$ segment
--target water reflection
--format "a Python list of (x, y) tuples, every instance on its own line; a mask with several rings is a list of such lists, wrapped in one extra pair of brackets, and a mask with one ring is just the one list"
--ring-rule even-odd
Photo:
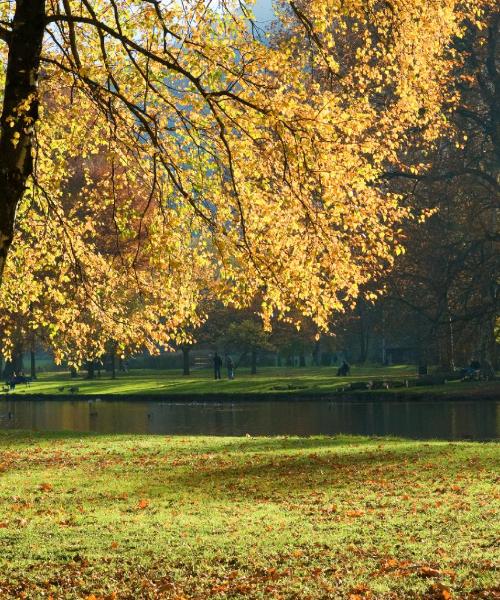
[(422, 439), (434, 438), (487, 440), (497, 438), (500, 430), (499, 403), (494, 401), (390, 402), (347, 402), (301, 401), (225, 403), (185, 403), (106, 401), (41, 401), (0, 400), (0, 428), (14, 428), (38, 430), (63, 430), (118, 433), (194, 434), (239, 436), (247, 434), (256, 435), (305, 435), (345, 433), (369, 435), (392, 435)]

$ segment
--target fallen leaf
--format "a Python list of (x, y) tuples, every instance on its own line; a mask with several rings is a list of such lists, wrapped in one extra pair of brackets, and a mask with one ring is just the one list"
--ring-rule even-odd
[(432, 597), (436, 600), (452, 600), (452, 595), (449, 588), (440, 583), (436, 583), (431, 586), (430, 590), (432, 594)]
[(418, 573), (421, 577), (436, 577), (441, 575), (441, 572), (438, 570), (427, 566), (423, 566), (419, 568)]

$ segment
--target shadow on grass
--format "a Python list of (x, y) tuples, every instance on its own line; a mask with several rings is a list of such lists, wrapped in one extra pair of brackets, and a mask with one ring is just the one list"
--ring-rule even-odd
[[(467, 458), (479, 458), (481, 470), (494, 473), (498, 466), (498, 458), (493, 450), (496, 446), (492, 443), (458, 442), (421, 442), (398, 438), (345, 436), (323, 437), (225, 438), (162, 436), (105, 435), (71, 432), (0, 431), (0, 450), (16, 450), (29, 457), (31, 449), (43, 444), (49, 451), (72, 450), (64, 447), (64, 442), (76, 440), (88, 443), (88, 459), (81, 463), (83, 471), (77, 476), (86, 480), (92, 477), (96, 466), (101, 470), (104, 457), (107, 470), (106, 477), (117, 477), (126, 480), (130, 496), (142, 497), (145, 492), (150, 499), (171, 500), (173, 491), (182, 498), (196, 498), (201, 501), (232, 501), (236, 498), (259, 501), (280, 498), (289, 494), (309, 495), (311, 491), (324, 492), (361, 489), (369, 479), (375, 487), (378, 480), (413, 481), (427, 482), (435, 488), (436, 475), (454, 478), (463, 471)], [(21, 461), (19, 468), (31, 469), (30, 461)], [(40, 456), (34, 452), (35, 468), (40, 466)], [(53, 463), (49, 460), (48, 465), (54, 469)]]

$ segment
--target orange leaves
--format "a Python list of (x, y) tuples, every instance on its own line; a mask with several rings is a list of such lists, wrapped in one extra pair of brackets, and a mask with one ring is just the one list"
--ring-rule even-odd
[(45, 482), (43, 483), (41, 483), (39, 487), (39, 490), (43, 492), (49, 492), (53, 490), (53, 485), (49, 483)]
[(441, 573), (439, 570), (426, 566), (422, 566), (417, 571), (418, 575), (425, 578), (430, 577), (436, 577), (441, 575)]
[(371, 598), (371, 593), (367, 585), (361, 584), (353, 588), (349, 596), (349, 600), (366, 600)]
[(440, 583), (436, 583), (431, 586), (429, 591), (429, 595), (432, 600), (451, 600), (453, 597), (450, 589), (446, 586)]
[[(447, 577), (454, 581), (456, 575), (454, 571), (434, 568), (427, 565), (423, 565), (415, 564), (407, 560), (401, 560), (389, 557), (383, 561), (375, 575), (387, 575), (401, 577), (406, 577), (413, 574), (425, 579)], [(436, 583), (435, 586), (448, 590), (441, 583)]]
[(345, 512), (346, 516), (355, 518), (363, 516), (366, 513), (362, 510), (349, 510)]
[(424, 578), (441, 577), (446, 576), (452, 579), (454, 579), (456, 575), (455, 571), (449, 570), (439, 570), (425, 565), (418, 568), (417, 573), (419, 576)]
[(139, 510), (143, 510), (149, 507), (150, 503), (148, 499), (143, 499), (140, 499), (137, 504), (137, 509)]

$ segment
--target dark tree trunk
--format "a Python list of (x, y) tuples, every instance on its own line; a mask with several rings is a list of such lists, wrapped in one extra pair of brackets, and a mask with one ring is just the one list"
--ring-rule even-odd
[(95, 375), (95, 361), (92, 360), (87, 362), (87, 379), (92, 380), (90, 379), (94, 379)]
[(183, 358), (183, 375), (188, 376), (190, 375), (190, 347), (188, 346), (183, 346), (182, 350)]
[(299, 367), (305, 367), (306, 365), (306, 360), (305, 356), (303, 352), (301, 352), (299, 356)]
[(36, 380), (37, 379), (36, 366), (36, 357), (34, 349), (31, 349), (30, 354), (30, 375), (32, 380)]
[(257, 354), (256, 350), (252, 350), (251, 353), (251, 374), (253, 375), (257, 373)]
[[(23, 196), (28, 180), (32, 173), (32, 142), (34, 125), (38, 119), (38, 97), (37, 86), (43, 37), (45, 28), (45, 0), (17, 0), (11, 32), (3, 35), (8, 44), (9, 48), (2, 114), (0, 120), (0, 283), (2, 278), (8, 252), (13, 239), (16, 209)], [(23, 106), (27, 106), (21, 112), (18, 108)]]
[(76, 378), (77, 376), (77, 371), (75, 367), (73, 366), (71, 367), (70, 368), (70, 375), (72, 379)]
[(314, 347), (312, 356), (313, 358), (313, 363), (316, 367), (320, 367), (321, 366), (320, 355), (320, 340), (316, 340)]
[(113, 380), (116, 379), (116, 346), (114, 343), (111, 348), (110, 354), (111, 366), (111, 377)]

